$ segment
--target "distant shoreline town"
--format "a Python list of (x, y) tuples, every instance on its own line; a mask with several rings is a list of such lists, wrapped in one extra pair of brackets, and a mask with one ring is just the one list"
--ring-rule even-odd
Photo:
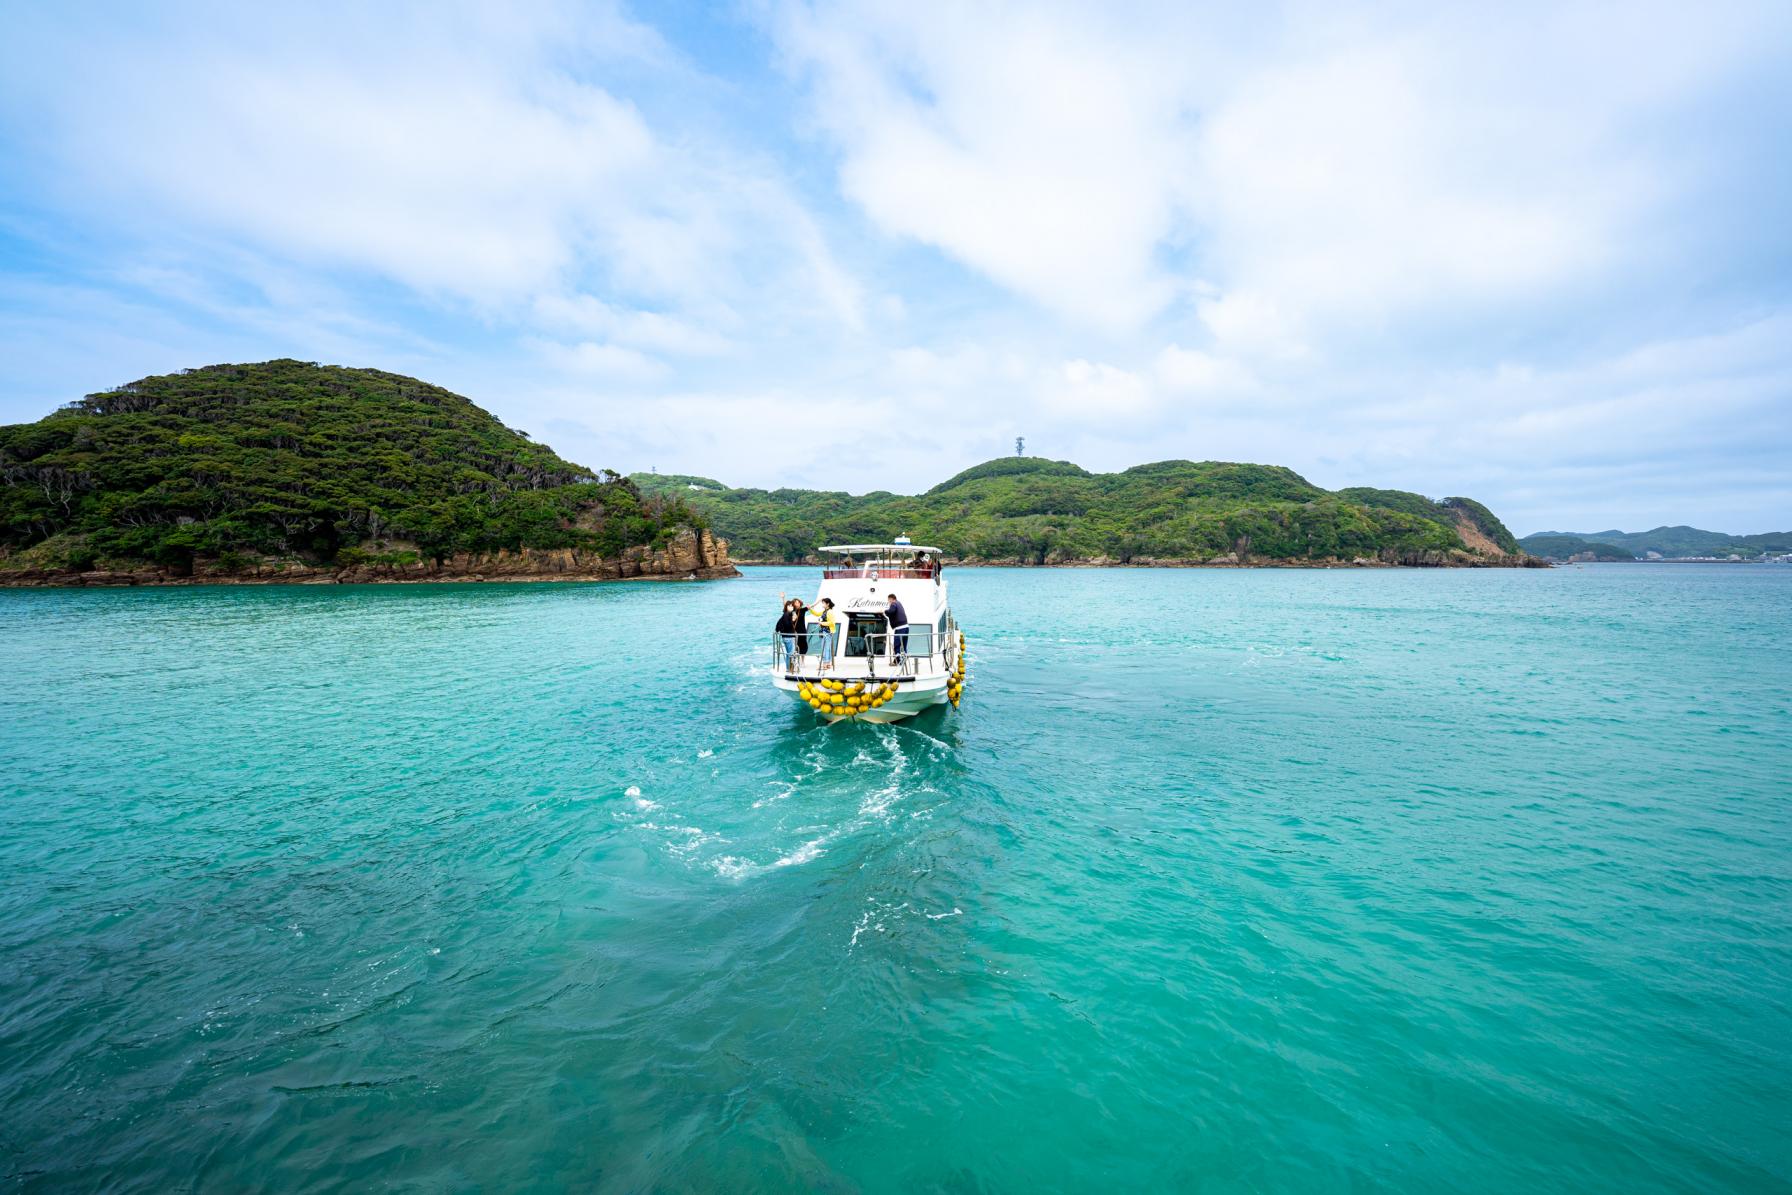
[(1643, 532), (1604, 531), (1588, 533), (1543, 531), (1524, 536), (1518, 542), (1523, 551), (1559, 563), (1616, 562), (1669, 563), (1792, 563), (1792, 531), (1739, 536), (1681, 525), (1659, 527)]

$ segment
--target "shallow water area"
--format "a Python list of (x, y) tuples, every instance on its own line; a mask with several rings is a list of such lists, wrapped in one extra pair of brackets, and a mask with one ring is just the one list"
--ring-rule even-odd
[(779, 591), (811, 592), (813, 572), (760, 568), (728, 583), (0, 591), (0, 1179), (45, 1188), (573, 1187), (600, 1190), (1017, 1191), (1031, 1189), (1750, 1191), (1792, 1186), (1792, 813), (1785, 744), (1792, 739), (1792, 567), (1610, 566), (1539, 571), (949, 570), (973, 660), (964, 705), (889, 726), (823, 725), (764, 677)]

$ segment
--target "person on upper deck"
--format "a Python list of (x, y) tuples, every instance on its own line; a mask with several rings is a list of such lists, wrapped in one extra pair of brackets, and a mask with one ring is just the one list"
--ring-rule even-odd
[(900, 663), (906, 651), (909, 634), (909, 621), (904, 608), (895, 594), (888, 594), (886, 614), (891, 631), (893, 662)]

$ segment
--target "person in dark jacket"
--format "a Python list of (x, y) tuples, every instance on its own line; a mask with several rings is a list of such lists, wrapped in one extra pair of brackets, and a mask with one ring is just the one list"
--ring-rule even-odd
[(904, 608), (895, 594), (891, 592), (888, 596), (886, 615), (892, 634), (893, 661), (897, 663), (901, 662), (906, 651), (909, 633), (908, 629), (909, 621)]
[(774, 632), (780, 637), (787, 665), (798, 652), (798, 639), (797, 630), (801, 623), (801, 604), (793, 600), (785, 600)]

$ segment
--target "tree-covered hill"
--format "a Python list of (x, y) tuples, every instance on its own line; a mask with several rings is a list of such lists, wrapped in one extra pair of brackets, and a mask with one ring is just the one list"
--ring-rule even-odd
[(1285, 467), (1177, 460), (1141, 465), (1115, 474), (1093, 474), (1070, 462), (1009, 456), (978, 465), (918, 495), (725, 488), (710, 479), (634, 474), (644, 493), (680, 494), (725, 536), (740, 559), (804, 561), (820, 543), (885, 540), (902, 533), (968, 560), (1044, 563), (1105, 560), (1123, 563), (1207, 561), (1227, 557), (1294, 561), (1375, 560), (1412, 563), (1489, 563), (1516, 552), (1516, 541), (1489, 511), (1468, 499), (1432, 500), (1416, 494), (1386, 490), (1324, 491)]
[(643, 496), (633, 483), (611, 471), (598, 473), (564, 460), (459, 395), (410, 377), (278, 359), (260, 364), (220, 365), (153, 377), (80, 399), (33, 424), (0, 426), (0, 569), (77, 570), (146, 562), (180, 574), (200, 560), (229, 567), (263, 557), (343, 565), (382, 555), (437, 562), (457, 554), (522, 549), (570, 549), (611, 556), (638, 545), (656, 546), (702, 520), (676, 495)]
[(1735, 535), (1680, 525), (1659, 527), (1649, 531), (1629, 533), (1617, 530), (1584, 533), (1574, 532), (1541, 532), (1525, 537), (1526, 550), (1546, 554), (1528, 545), (1562, 537), (1571, 537), (1594, 543), (1604, 543), (1639, 557), (1653, 550), (1668, 558), (1741, 555), (1745, 557), (1756, 556), (1764, 552), (1779, 553), (1792, 552), (1792, 531), (1751, 535)]
[(1565, 534), (1534, 534), (1519, 541), (1528, 553), (1554, 560), (1568, 560), (1574, 557), (1589, 557), (1597, 561), (1618, 562), (1635, 560), (1634, 554), (1628, 550), (1603, 542), (1591, 541), (1578, 536)]
[(1412, 492), (1365, 487), (1352, 487), (1335, 491), (1339, 497), (1354, 503), (1400, 511), (1433, 521), (1452, 529), (1456, 522), (1446, 507), (1431, 499)]

